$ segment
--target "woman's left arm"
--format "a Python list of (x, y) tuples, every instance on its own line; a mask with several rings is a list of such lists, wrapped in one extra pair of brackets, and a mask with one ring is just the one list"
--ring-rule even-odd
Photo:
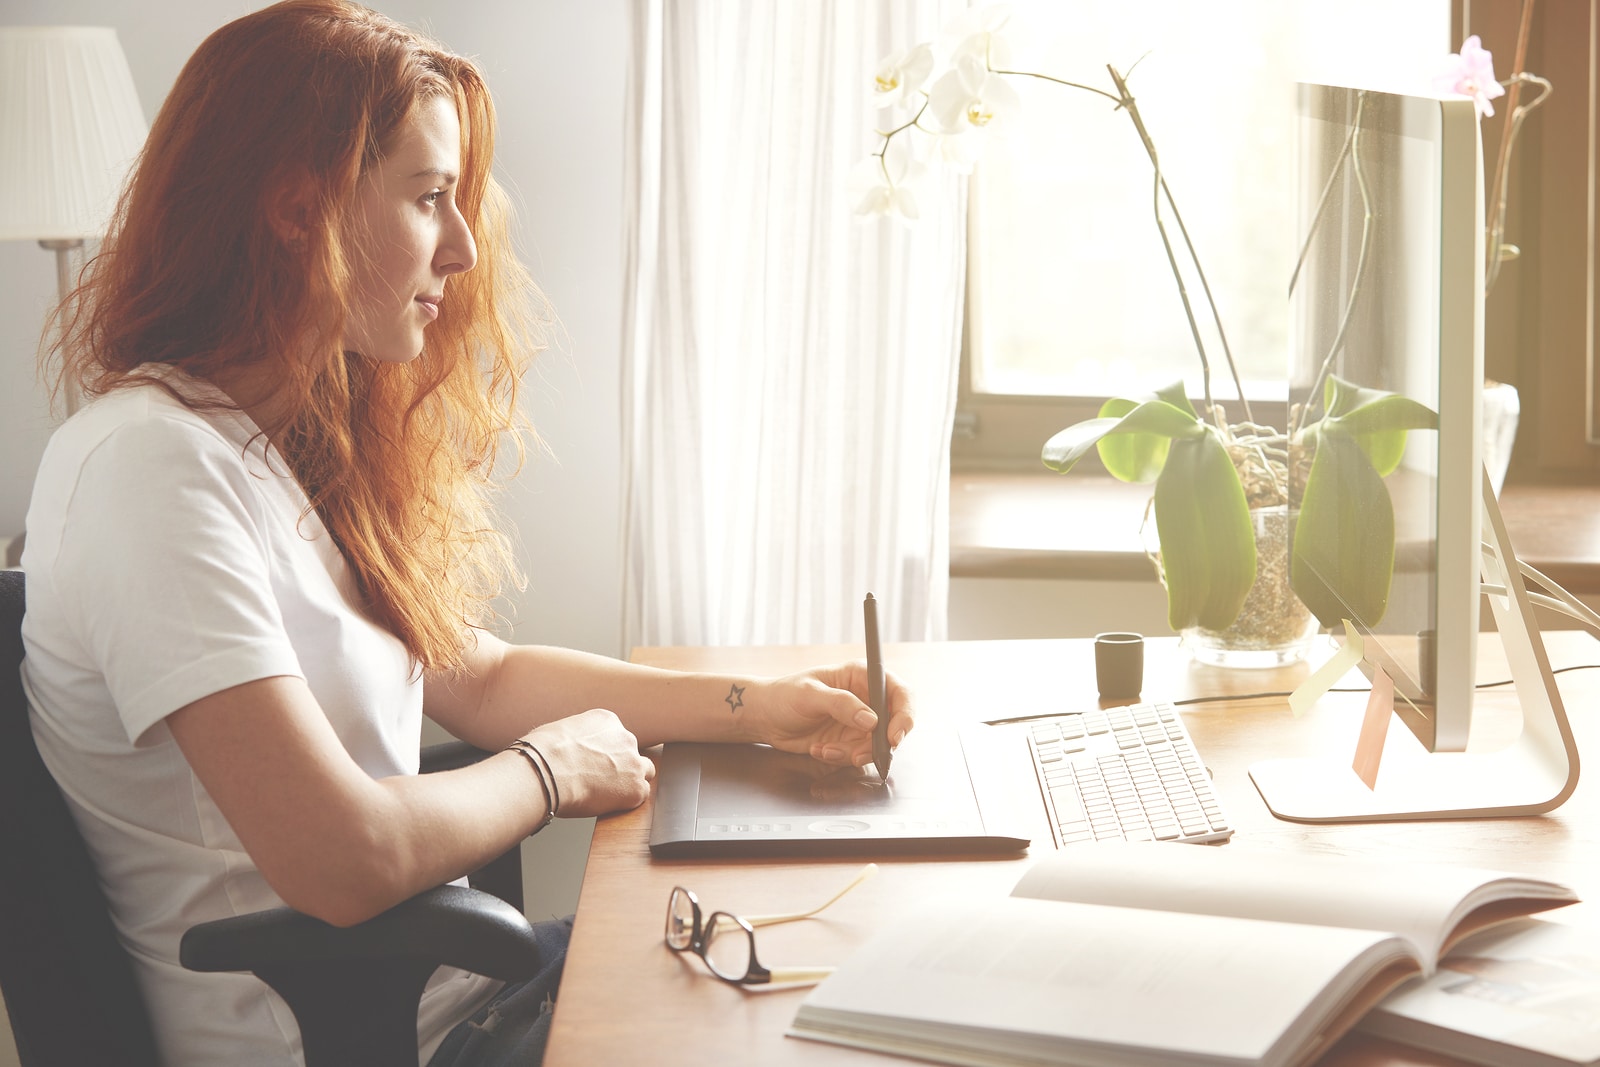
[[(669, 671), (562, 648), (512, 645), (478, 630), (462, 671), (429, 675), (425, 684), (425, 713), (456, 736), (486, 750), (501, 748), (537, 725), (594, 708), (611, 710), (645, 748), (667, 741), (763, 742), (785, 751), (805, 753), (830, 764), (863, 766), (871, 762), (871, 732), (875, 719), (865, 700), (868, 685), (864, 662), (816, 668), (776, 679)], [(890, 675), (887, 687), (890, 744), (897, 745), (915, 722), (910, 694)]]

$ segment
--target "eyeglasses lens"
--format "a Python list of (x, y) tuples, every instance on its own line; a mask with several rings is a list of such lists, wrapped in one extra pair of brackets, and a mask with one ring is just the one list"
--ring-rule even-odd
[(753, 954), (753, 935), (750, 930), (731, 918), (719, 913), (708, 922), (705, 932), (704, 958), (711, 970), (721, 978), (732, 981), (741, 981), (749, 972)]
[(675, 950), (683, 950), (689, 948), (692, 942), (695, 922), (695, 907), (691, 895), (682, 888), (674, 889), (670, 899), (666, 923), (665, 937), (668, 945)]

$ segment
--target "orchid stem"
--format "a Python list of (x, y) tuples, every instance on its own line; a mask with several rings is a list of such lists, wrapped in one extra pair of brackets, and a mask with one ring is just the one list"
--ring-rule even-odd
[(1210, 383), (1210, 365), (1176, 256), (1161, 217), (1160, 200), (1164, 195), (1176, 222), (1210, 310), (1231, 376), (1238, 391), (1247, 420), (1253, 420), (1253, 414), (1243, 388), (1215, 299), (1185, 223), (1160, 167), (1157, 150), (1127, 85), (1126, 77), (1108, 64), (1107, 68), (1118, 91), (1116, 95), (1088, 85), (1033, 72), (989, 68), (992, 74), (1029, 77), (1096, 94), (1114, 102), (1118, 108), (1127, 111), (1149, 156), (1155, 172), (1156, 192), (1153, 206), (1156, 225), (1175, 278), (1201, 364), (1206, 407), (1213, 407)]
[[(1215, 408), (1211, 387), (1211, 366), (1179, 262), (1161, 213), (1161, 200), (1165, 197), (1208, 305), (1234, 385), (1238, 392), (1247, 423), (1255, 421), (1225, 331), (1219, 310), (1189, 232), (1160, 166), (1157, 150), (1127, 84), (1126, 77), (1108, 64), (1107, 69), (1117, 90), (1114, 94), (1092, 86), (1034, 72), (998, 69), (988, 63), (986, 54), (986, 66), (991, 74), (1031, 78), (1095, 94), (1114, 102), (1118, 109), (1127, 110), (1154, 169), (1153, 204), (1154, 220), (1174, 278), (1201, 364), (1205, 406), (1209, 411)], [(885, 156), (889, 141), (900, 132), (917, 125), (928, 104), (926, 98), (916, 117), (883, 135), (885, 143), (876, 154), (887, 175)]]
[(990, 73), (1007, 76), (1028, 77), (1096, 94), (1114, 102), (1120, 107), (1124, 106), (1124, 99), (1095, 87), (1034, 72), (997, 69), (990, 67)]
[(1357, 127), (1352, 128), (1331, 168), (1314, 213), (1289, 282), (1288, 295), (1292, 298), (1302, 268), (1314, 237), (1319, 228), (1332, 191), (1345, 160), (1350, 155)]
[(1160, 196), (1164, 194), (1182, 235), (1190, 260), (1194, 267), (1216, 324), (1228, 366), (1248, 421), (1255, 421), (1222, 326), (1221, 317), (1198, 256), (1176, 203), (1161, 171), (1157, 150), (1124, 78), (1115, 68), (1108, 64), (1107, 69), (1119, 94), (1118, 105), (1126, 110), (1138, 133), (1154, 168), (1156, 189), (1155, 220), (1177, 284), (1202, 366), (1205, 401), (1208, 409), (1213, 406), (1210, 382), (1210, 366), (1176, 257), (1160, 214)]
[[(1359, 152), (1359, 135), (1367, 94), (1364, 90), (1358, 94), (1352, 132), (1348, 142), (1348, 154), (1361, 198), (1363, 210), (1362, 228), (1356, 266), (1349, 293), (1336, 334), (1313, 382), (1305, 405), (1300, 408), (1298, 413), (1301, 418), (1315, 406), (1323, 385), (1342, 346), (1359, 296), (1370, 245), (1371, 228), (1374, 219), (1370, 195)], [(1291, 442), (1299, 429), (1298, 421), (1289, 429)], [(1335, 166), (1336, 172), (1345, 156), (1343, 152)]]
[(1544, 102), (1553, 89), (1549, 80), (1522, 71), (1511, 79), (1513, 95), (1517, 86), (1524, 82), (1531, 82), (1540, 88), (1540, 95), (1526, 104), (1515, 104), (1509, 114), (1500, 168), (1494, 178), (1495, 197), (1491, 200), (1492, 212), (1487, 238), (1487, 273), (1485, 291), (1492, 290), (1500, 271), (1506, 209), (1509, 187), (1509, 168), (1515, 141), (1527, 114)]
[[(1518, 125), (1519, 99), (1531, 30), (1534, 0), (1522, 0), (1511, 77), (1501, 84), (1507, 87), (1506, 105), (1508, 116), (1502, 131), (1488, 198), (1489, 212), (1487, 223), (1485, 293), (1491, 290), (1497, 277), (1501, 238), (1504, 228), (1505, 183), (1508, 179), (1512, 145)], [(1547, 81), (1545, 92), (1529, 106), (1529, 111), (1543, 100), (1549, 89)]]

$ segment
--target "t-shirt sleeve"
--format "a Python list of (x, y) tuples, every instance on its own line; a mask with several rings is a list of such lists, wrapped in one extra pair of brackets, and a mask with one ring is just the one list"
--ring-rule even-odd
[(132, 744), (168, 714), (202, 697), (258, 678), (302, 674), (273, 592), (268, 508), (238, 448), (202, 426), (167, 418), (153, 418), (119, 426), (90, 452), (82, 464), (66, 510), (53, 578), (67, 618), (103, 677)]

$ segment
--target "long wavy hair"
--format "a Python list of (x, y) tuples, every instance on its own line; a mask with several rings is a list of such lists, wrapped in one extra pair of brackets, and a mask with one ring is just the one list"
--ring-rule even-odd
[[(189, 60), (159, 112), (99, 252), (85, 268), (75, 294), (58, 312), (59, 389), (70, 380), (88, 397), (153, 379), (152, 364), (170, 364), (199, 379), (221, 384), (244, 374), (278, 383), (265, 410), (281, 413), (259, 427), (281, 454), (351, 568), (364, 612), (399, 638), (423, 670), (453, 669), (463, 664), (465, 626), (487, 626), (505, 583), (521, 584), (507, 538), (496, 529), (491, 504), (507, 441), (521, 464), (528, 427), (517, 404), (519, 381), (548, 323), (547, 306), (510, 250), (508, 200), (490, 175), (495, 123), (491, 97), (476, 66), (404, 26), (344, 0), (288, 0), (234, 21), (213, 33)], [(368, 253), (349, 226), (360, 177), (378, 161), (418, 102), (438, 96), (454, 100), (461, 126), (461, 174), (455, 197), (479, 249), (475, 269), (453, 277), (419, 358), (404, 364), (380, 363), (343, 349), (355, 265)], [(291, 207), (298, 226), (281, 225)]]

